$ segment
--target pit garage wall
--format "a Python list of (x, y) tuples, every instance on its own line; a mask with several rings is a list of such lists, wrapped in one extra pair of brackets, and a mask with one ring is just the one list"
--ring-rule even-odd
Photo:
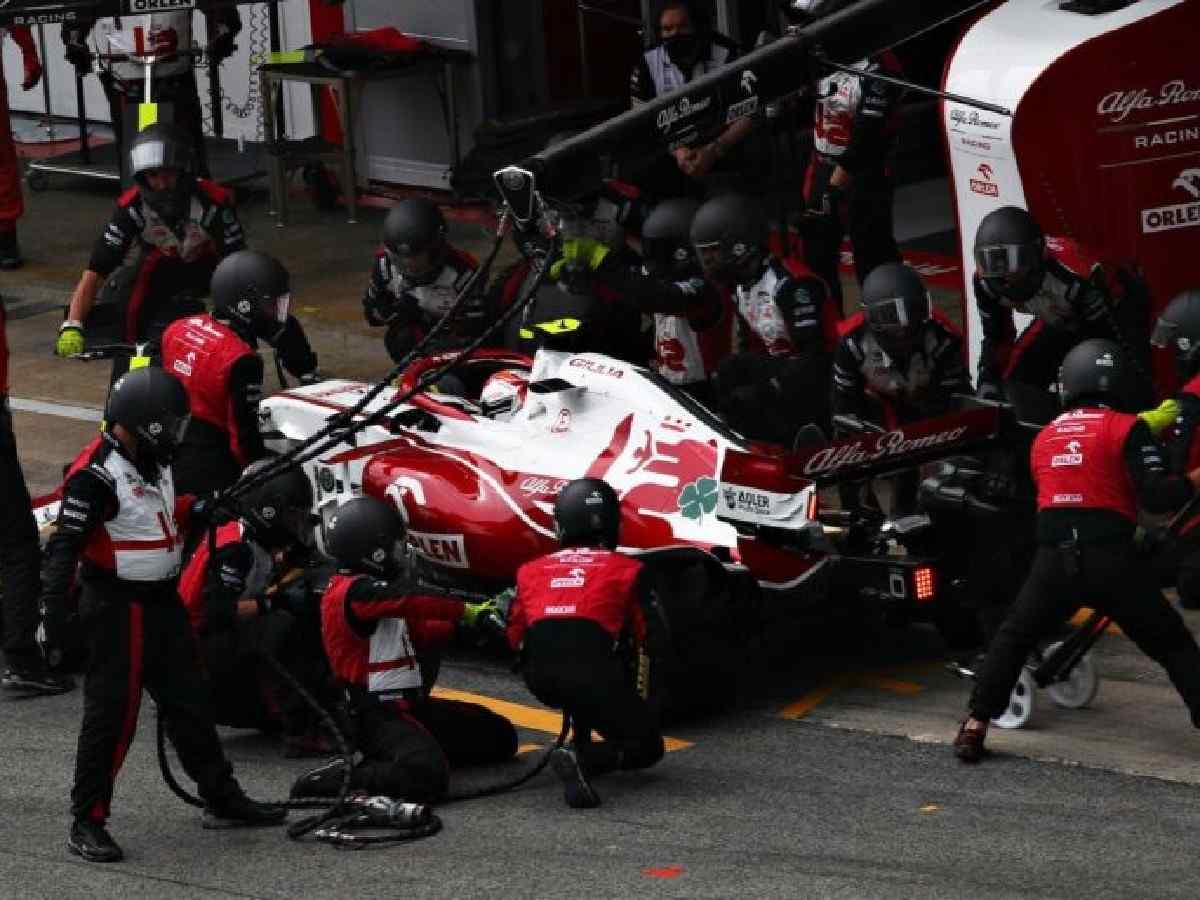
[[(979, 318), (970, 286), (974, 268), (972, 242), (978, 223), (987, 213), (1006, 204), (1029, 208), (1048, 233), (1070, 236), (1093, 248), (1106, 260), (1139, 262), (1145, 269), (1157, 310), (1182, 288), (1200, 284), (1195, 258), (1200, 242), (1200, 55), (1195, 52), (1196, 35), (1200, 33), (1200, 4), (1191, 0), (1143, 0), (1116, 12), (1091, 17), (1065, 12), (1046, 0), (1010, 0), (971, 25), (947, 67), (945, 89), (1013, 108), (1013, 119), (946, 102), (941, 110), (953, 177), (961, 244), (972, 372), (977, 368), (980, 341)], [(1155, 360), (1161, 386), (1169, 384), (1169, 362)]]

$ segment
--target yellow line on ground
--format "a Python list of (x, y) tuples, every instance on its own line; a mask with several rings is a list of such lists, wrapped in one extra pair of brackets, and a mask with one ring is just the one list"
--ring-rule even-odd
[[(473, 693), (435, 686), (431, 694), (439, 698), (479, 704), (506, 718), (517, 726), (557, 735), (561, 728), (562, 716), (558, 711), (535, 708), (512, 702)], [(667, 752), (683, 749), (693, 746), (692, 742), (665, 736), (664, 741)]]
[(780, 713), (780, 717), (788, 719), (801, 719), (822, 703), (834, 692), (843, 686), (844, 681), (841, 677), (817, 686), (792, 703), (785, 707)]
[[(1081, 607), (1079, 611), (1071, 618), (1070, 623), (1074, 626), (1080, 626), (1093, 614), (1094, 610), (1087, 607)], [(1122, 635), (1124, 634), (1118, 626), (1114, 623), (1110, 623), (1105, 634), (1113, 634)]]
[(868, 687), (903, 695), (914, 695), (925, 690), (924, 686), (915, 682), (903, 680), (881, 675), (864, 674), (856, 678), (856, 683), (864, 687)]

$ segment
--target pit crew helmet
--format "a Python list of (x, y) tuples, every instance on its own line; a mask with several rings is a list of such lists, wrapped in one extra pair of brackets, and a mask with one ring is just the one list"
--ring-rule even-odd
[(159, 367), (143, 367), (126, 372), (114, 384), (107, 399), (104, 418), (108, 430), (119, 424), (135, 437), (139, 460), (147, 459), (160, 465), (169, 464), (183, 436), (190, 418), (187, 395), (181, 383), (172, 375)]
[(401, 571), (406, 527), (401, 515), (390, 505), (373, 497), (362, 496), (352, 499), (338, 508), (325, 525), (324, 541), (326, 549), (335, 560), (340, 568), (368, 574), (387, 579), (395, 577)]
[[(259, 540), (274, 548), (283, 548), (294, 542), (310, 547), (313, 542), (313, 517), (311, 511), (314, 499), (311, 484), (300, 468), (291, 467), (250, 488), (237, 496), (237, 512)], [(245, 484), (276, 463), (271, 457), (252, 462), (243, 472), (240, 480)]]
[(1005, 303), (1020, 308), (1039, 291), (1045, 275), (1045, 237), (1040, 227), (1028, 211), (1014, 206), (1006, 206), (989, 213), (980, 223), (974, 239), (974, 255), (977, 273)]
[(562, 546), (599, 545), (615, 549), (619, 543), (620, 521), (620, 501), (612, 487), (605, 481), (595, 478), (581, 478), (570, 482), (559, 491), (554, 504), (554, 516), (557, 536)]
[(427, 198), (410, 198), (402, 201), (389, 212), (383, 225), (383, 243), (390, 260), (409, 284), (416, 286), (428, 284), (435, 280), (441, 271), (447, 248), (447, 224), (438, 206)]
[(906, 359), (915, 348), (923, 326), (930, 316), (930, 300), (928, 292), (918, 273), (904, 263), (885, 263), (873, 269), (864, 281), (861, 300), (868, 328), (885, 351), (894, 356)]
[(1063, 360), (1060, 376), (1062, 406), (1066, 409), (1087, 405), (1100, 405), (1126, 412), (1135, 412), (1137, 408), (1137, 376), (1128, 357), (1116, 342), (1104, 339), (1090, 339), (1082, 342), (1067, 353)]
[(484, 384), (479, 397), (480, 405), (485, 415), (497, 420), (504, 421), (511, 420), (524, 404), (528, 393), (529, 373), (523, 370), (510, 368), (497, 371), (490, 376)]
[[(197, 167), (191, 142), (176, 128), (162, 123), (148, 126), (138, 134), (130, 145), (129, 170), (148, 206), (172, 227), (187, 215), (195, 186)], [(177, 174), (173, 187), (163, 190), (152, 190), (148, 178), (150, 174), (163, 170), (172, 170)]]
[(1192, 288), (1179, 293), (1165, 307), (1157, 320), (1150, 342), (1154, 347), (1172, 350), (1178, 376), (1181, 382), (1189, 380), (1200, 371), (1200, 289)]
[(690, 198), (672, 198), (664, 201), (655, 206), (642, 225), (642, 254), (647, 271), (653, 276), (667, 280), (680, 281), (697, 274), (699, 266), (690, 235), (692, 222), (699, 208), (698, 202)]
[(281, 335), (286, 325), (290, 303), (290, 276), (285, 267), (273, 257), (257, 251), (243, 250), (229, 255), (218, 264), (212, 276), (210, 288), (215, 318), (230, 325), (242, 338), (253, 344), (257, 338), (273, 345)]
[(745, 283), (757, 275), (763, 259), (768, 252), (768, 225), (765, 213), (760, 203), (745, 195), (733, 193), (719, 195), (707, 201), (697, 211), (690, 226), (690, 237), (705, 274), (719, 281)]

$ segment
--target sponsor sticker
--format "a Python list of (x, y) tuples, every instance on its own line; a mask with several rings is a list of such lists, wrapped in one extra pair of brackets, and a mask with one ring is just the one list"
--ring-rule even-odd
[(1125, 121), (1135, 112), (1160, 110), (1164, 108), (1200, 101), (1200, 85), (1190, 85), (1182, 79), (1174, 79), (1164, 83), (1156, 90), (1149, 88), (1139, 88), (1128, 90), (1119, 90), (1108, 93), (1099, 100), (1096, 110), (1098, 115), (1115, 124)]
[(995, 198), (999, 196), (999, 186), (993, 181), (994, 173), (993, 167), (987, 163), (980, 163), (976, 170), (976, 177), (971, 178), (969, 182), (971, 191), (986, 196)]
[(1061, 493), (1052, 495), (1052, 502), (1058, 504), (1082, 504), (1084, 499), (1082, 494), (1068, 493)]
[(1142, 232), (1147, 234), (1190, 227), (1200, 226), (1200, 168), (1189, 168), (1183, 170), (1173, 181), (1171, 187), (1186, 195), (1190, 200), (1143, 210), (1140, 211)]
[(445, 534), (418, 532), (410, 530), (408, 534), (409, 541), (420, 555), (431, 561), (450, 568), (465, 569), (469, 568), (464, 536), (460, 534)]

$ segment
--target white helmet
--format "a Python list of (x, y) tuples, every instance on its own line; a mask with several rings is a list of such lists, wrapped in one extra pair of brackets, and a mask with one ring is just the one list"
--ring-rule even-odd
[(484, 413), (494, 419), (505, 421), (512, 419), (518, 410), (524, 405), (529, 385), (529, 374), (521, 369), (501, 369), (492, 374), (485, 383), (481, 391), (479, 401)]

